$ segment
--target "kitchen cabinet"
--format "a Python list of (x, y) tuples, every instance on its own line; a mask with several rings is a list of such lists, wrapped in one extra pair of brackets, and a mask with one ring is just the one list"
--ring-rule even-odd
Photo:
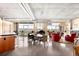
[[(15, 48), (15, 37), (13, 36), (11, 37), (9, 37), (9, 49), (11, 50)], [(11, 39), (10, 40), (10, 38), (11, 38)]]
[(0, 41), (0, 53), (6, 52), (14, 49), (15, 47), (15, 36), (11, 35), (7, 35), (9, 36), (1, 36)]
[(3, 51), (3, 42), (4, 40), (1, 36), (0, 39), (0, 53), (4, 52)]

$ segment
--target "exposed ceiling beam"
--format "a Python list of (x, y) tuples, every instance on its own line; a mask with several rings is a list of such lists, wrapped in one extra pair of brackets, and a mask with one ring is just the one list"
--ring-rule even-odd
[(19, 4), (19, 5), (25, 13), (29, 15), (30, 17), (30, 15), (27, 11), (22, 3)]
[(36, 18), (32, 8), (31, 7), (29, 3), (28, 6), (34, 18), (35, 21), (36, 19)]
[(26, 13), (31, 17), (32, 17), (33, 20), (35, 20), (34, 14), (33, 13), (29, 5), (24, 3), (21, 3), (19, 4), (20, 6), (25, 12)]
[(30, 5), (27, 3), (27, 6), (31, 15), (32, 15), (34, 21), (36, 19), (32, 9)]

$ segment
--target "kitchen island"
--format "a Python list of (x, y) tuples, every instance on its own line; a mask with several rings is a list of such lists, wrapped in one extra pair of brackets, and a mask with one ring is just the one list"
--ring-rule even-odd
[(4, 34), (0, 35), (0, 54), (6, 52), (10, 51), (15, 49), (15, 35), (13, 34)]

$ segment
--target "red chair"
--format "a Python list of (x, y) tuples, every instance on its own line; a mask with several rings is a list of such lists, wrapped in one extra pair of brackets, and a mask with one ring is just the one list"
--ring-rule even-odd
[(65, 38), (66, 41), (70, 41), (70, 36), (68, 35), (66, 35)]
[(58, 35), (60, 35), (60, 32), (57, 32)]
[(52, 40), (56, 42), (59, 42), (61, 37), (60, 36), (60, 35), (56, 33), (52, 35)]
[(74, 42), (74, 40), (76, 36), (75, 34), (71, 34), (71, 36), (67, 35), (65, 36), (65, 40), (70, 42)]
[(71, 40), (73, 43), (76, 37), (76, 33), (72, 33), (71, 36)]
[(76, 37), (76, 33), (71, 33), (71, 37), (75, 38)]

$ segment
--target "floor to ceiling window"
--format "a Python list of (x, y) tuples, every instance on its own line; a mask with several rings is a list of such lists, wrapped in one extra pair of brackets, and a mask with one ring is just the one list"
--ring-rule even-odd
[(44, 28), (44, 23), (39, 23), (41, 22), (35, 24), (36, 30), (37, 31), (45, 29)]
[(57, 32), (60, 28), (59, 25), (61, 24), (57, 23), (48, 23), (47, 29), (51, 31), (53, 31), (57, 30)]
[(32, 31), (34, 28), (34, 24), (32, 23), (26, 23), (24, 24), (19, 24), (18, 27), (19, 34), (21, 34), (23, 31), (25, 35), (30, 31)]
[(19, 47), (27, 47), (28, 45), (28, 38), (27, 37), (28, 33), (34, 29), (34, 24), (30, 22), (26, 23), (19, 23), (18, 26), (18, 34), (19, 32), (16, 42), (16, 46)]

